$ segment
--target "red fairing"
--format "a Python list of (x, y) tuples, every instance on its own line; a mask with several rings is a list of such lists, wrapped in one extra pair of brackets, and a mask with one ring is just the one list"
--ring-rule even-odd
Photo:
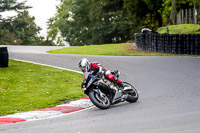
[[(110, 74), (107, 74), (106, 77), (108, 79), (111, 81), (113, 81), (113, 79), (114, 75)], [(120, 84), (121, 82), (117, 77), (117, 83)]]
[(95, 62), (93, 64), (92, 62), (92, 66), (95, 68), (98, 68), (100, 65), (102, 67), (99, 63)]
[(102, 65), (97, 62), (93, 62), (95, 63), (91, 63), (90, 66), (90, 71), (93, 71), (97, 73), (103, 71), (101, 70), (105, 71), (108, 69), (103, 68)]

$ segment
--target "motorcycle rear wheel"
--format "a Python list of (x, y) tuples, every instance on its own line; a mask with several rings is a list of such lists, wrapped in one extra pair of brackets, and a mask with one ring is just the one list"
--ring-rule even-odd
[(134, 87), (130, 84), (126, 82), (123, 82), (126, 88), (127, 87), (131, 87), (131, 91), (125, 91), (128, 93), (128, 97), (127, 97), (126, 101), (132, 103), (137, 101), (139, 97), (137, 90), (134, 88), (136, 87)]
[(101, 109), (108, 109), (110, 106), (110, 101), (108, 96), (102, 92), (103, 94), (103, 98), (101, 98), (99, 94), (96, 92), (92, 90), (90, 90), (89, 95), (89, 97), (92, 103), (97, 107)]

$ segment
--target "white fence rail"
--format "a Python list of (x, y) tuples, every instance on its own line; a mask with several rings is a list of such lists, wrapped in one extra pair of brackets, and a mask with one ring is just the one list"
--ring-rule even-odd
[(198, 10), (193, 8), (189, 9), (186, 9), (181, 11), (177, 14), (176, 23), (179, 24), (198, 24), (198, 17), (199, 13), (198, 15)]

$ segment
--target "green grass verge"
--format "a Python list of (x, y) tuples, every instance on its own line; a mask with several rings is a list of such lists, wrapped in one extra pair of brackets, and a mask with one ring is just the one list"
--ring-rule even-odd
[(128, 44), (107, 44), (103, 45), (99, 45), (83, 46), (75, 47), (71, 47), (60, 49), (48, 51), (50, 53), (68, 54), (74, 54), (91, 55), (126, 55), (128, 54), (126, 50), (123, 47)]
[[(190, 24), (182, 24), (178, 25), (172, 25), (168, 26), (169, 32), (169, 34), (200, 34), (200, 25)], [(158, 29), (157, 32), (163, 34), (163, 33), (167, 33), (166, 27), (162, 27)]]
[(136, 49), (135, 44), (131, 43), (123, 43), (119, 44), (110, 44), (98, 45), (84, 46), (74, 47), (70, 47), (59, 49), (48, 51), (49, 53), (64, 54), (72, 54), (89, 55), (101, 55), (118, 56), (193, 56), (191, 55), (182, 55), (172, 54), (162, 53), (154, 52), (144, 51)]
[(45, 66), (38, 65), (11, 60), (9, 60), (9, 67), (5, 68), (0, 68), (0, 116), (27, 111), (30, 111), (43, 108), (50, 107), (61, 104), (65, 101), (73, 100), (78, 99), (85, 96), (81, 90), (80, 87), (82, 79), (82, 75), (77, 73), (58, 69)]

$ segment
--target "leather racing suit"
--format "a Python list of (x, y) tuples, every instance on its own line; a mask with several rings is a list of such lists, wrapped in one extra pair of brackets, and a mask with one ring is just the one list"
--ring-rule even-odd
[(111, 81), (113, 81), (121, 85), (122, 83), (120, 79), (119, 81), (119, 77), (118, 79), (115, 75), (111, 74), (111, 72), (103, 67), (102, 66), (102, 65), (97, 62), (92, 62), (94, 63), (90, 63), (90, 66), (89, 71), (93, 71), (93, 73), (91, 74), (95, 75), (99, 73), (101, 73), (105, 74), (105, 77)]

